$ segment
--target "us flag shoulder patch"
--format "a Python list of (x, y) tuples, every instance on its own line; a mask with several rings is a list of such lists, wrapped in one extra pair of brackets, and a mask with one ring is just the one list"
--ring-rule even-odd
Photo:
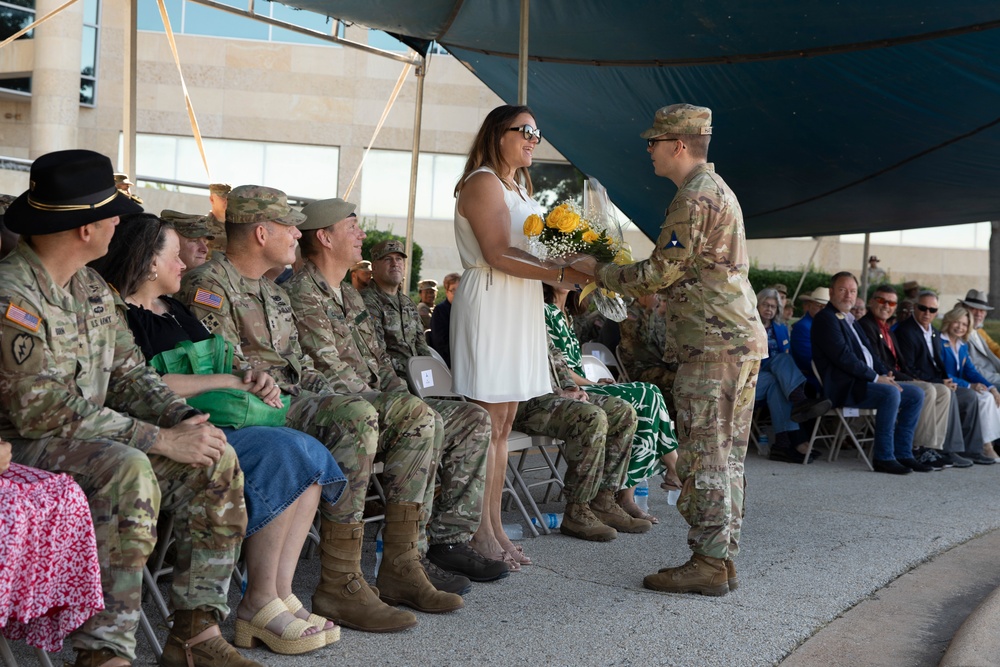
[(205, 289), (198, 288), (192, 302), (215, 309), (221, 309), (223, 301), (223, 297), (220, 295)]
[(40, 317), (15, 305), (10, 302), (5, 314), (5, 318), (10, 321), (34, 332), (38, 331), (41, 321)]

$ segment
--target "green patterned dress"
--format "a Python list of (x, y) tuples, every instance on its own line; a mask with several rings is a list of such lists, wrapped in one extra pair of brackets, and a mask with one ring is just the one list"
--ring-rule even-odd
[[(661, 457), (677, 448), (677, 441), (672, 421), (668, 413), (662, 393), (654, 384), (641, 382), (632, 382), (606, 385), (583, 386), (588, 393), (613, 395), (629, 402), (636, 409), (639, 424), (633, 440), (630, 458), (623, 488), (631, 488), (644, 479), (663, 473), (665, 469)], [(554, 343), (563, 353), (570, 368), (580, 376), (584, 375), (580, 345), (566, 316), (553, 304), (545, 304), (545, 315), (548, 332)]]

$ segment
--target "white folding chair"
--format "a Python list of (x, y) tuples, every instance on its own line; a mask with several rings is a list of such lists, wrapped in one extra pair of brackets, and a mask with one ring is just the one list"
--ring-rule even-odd
[[(831, 445), (828, 460), (832, 462), (838, 457), (845, 439), (849, 439), (857, 451), (859, 457), (871, 471), (875, 471), (862, 443), (870, 444), (872, 450), (874, 446), (874, 418), (877, 410), (843, 407), (833, 408), (822, 417), (817, 418), (803, 462), (808, 463), (815, 440), (830, 439)], [(837, 425), (835, 430), (831, 434), (829, 431), (821, 432), (821, 424), (823, 417), (835, 416)], [(814, 360), (810, 363), (814, 374), (822, 389), (822, 381)]]
[(608, 367), (598, 357), (588, 354), (582, 356), (582, 364), (585, 378), (592, 382), (598, 382), (603, 379), (608, 379), (615, 380), (614, 376)]
[[(504, 493), (509, 494), (525, 521), (532, 535), (538, 536), (538, 531), (532, 523), (531, 516), (525, 507), (525, 501), (537, 519), (543, 533), (549, 533), (541, 512), (531, 494), (531, 487), (540, 484), (562, 484), (562, 478), (555, 464), (545, 448), (554, 444), (552, 439), (544, 436), (533, 436), (517, 431), (511, 431), (508, 440), (508, 474), (504, 480)], [(452, 377), (450, 371), (444, 363), (429, 356), (413, 356), (408, 361), (408, 378), (411, 389), (419, 398), (438, 397), (465, 400), (462, 396), (455, 393), (452, 388)], [(550, 477), (545, 481), (528, 485), (522, 473), (532, 471), (537, 468), (524, 469), (524, 457), (527, 450), (536, 448), (539, 450), (546, 464), (544, 468), (549, 469)], [(510, 460), (510, 454), (518, 452), (520, 456), (516, 465)]]
[(581, 351), (582, 355), (592, 355), (601, 361), (608, 369), (613, 369), (618, 373), (618, 377), (624, 378), (623, 369), (612, 351), (606, 346), (597, 342), (591, 342), (582, 344)]

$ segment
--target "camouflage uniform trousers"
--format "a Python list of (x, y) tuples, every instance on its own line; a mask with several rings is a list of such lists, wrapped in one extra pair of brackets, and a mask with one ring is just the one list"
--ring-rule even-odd
[(395, 401), (384, 397), (398, 396), (412, 399), (408, 394), (339, 395), (321, 396), (306, 393), (293, 399), (286, 421), (287, 425), (312, 435), (327, 446), (347, 478), (348, 489), (334, 507), (322, 503), (321, 512), (325, 518), (338, 523), (353, 523), (362, 521), (365, 500), (375, 460), (384, 462), (382, 484), (389, 502), (423, 502), (428, 480), (433, 478), (435, 462), (433, 443), (434, 416), (427, 406), (415, 406), (409, 401)]
[[(430, 544), (452, 544), (468, 542), (481, 524), (487, 455), (491, 432), (490, 416), (482, 407), (468, 402), (431, 398), (425, 401), (439, 415), (437, 423), (440, 458), (438, 468), (439, 496), (434, 500), (434, 484), (429, 484), (424, 506), (429, 507), (433, 500), (433, 512), (426, 533)], [(422, 543), (421, 552), (426, 549)]]
[(218, 463), (208, 468), (196, 468), (116, 442), (99, 440), (85, 441), (50, 438), (37, 441), (13, 441), (16, 462), (54, 472), (69, 473), (87, 494), (93, 519), (100, 566), (105, 609), (95, 614), (71, 636), (73, 648), (94, 650), (105, 648), (130, 661), (135, 661), (135, 633), (140, 617), (143, 568), (155, 545), (158, 511), (173, 512), (176, 560), (170, 598), (174, 610), (207, 609), (215, 611), (220, 620), (228, 616), (228, 588), (247, 523), (243, 492), (243, 476), (234, 450), (228, 445)]
[(513, 428), (532, 435), (544, 435), (564, 441), (563, 452), (567, 462), (564, 491), (567, 503), (586, 503), (591, 501), (600, 490), (618, 491), (624, 478), (634, 436), (638, 423), (635, 409), (626, 401), (610, 395), (588, 395), (588, 402), (562, 397), (555, 394), (549, 394), (519, 403)]
[(682, 363), (678, 370), (674, 390), (676, 404), (679, 447), (677, 471), (683, 486), (677, 508), (689, 525), (688, 544), (693, 552), (720, 559), (735, 558), (739, 551), (740, 532), (745, 509), (744, 496), (745, 487), (744, 466), (760, 361), (754, 360), (734, 363)]

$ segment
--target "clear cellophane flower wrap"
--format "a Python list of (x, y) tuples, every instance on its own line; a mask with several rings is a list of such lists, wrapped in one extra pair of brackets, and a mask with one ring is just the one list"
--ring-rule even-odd
[[(602, 237), (609, 239), (607, 243), (611, 255), (595, 256), (599, 262), (611, 262), (621, 265), (632, 263), (631, 249), (625, 241), (621, 224), (617, 216), (615, 207), (611, 202), (606, 190), (597, 179), (590, 177), (584, 184), (583, 209), (584, 217), (602, 230)], [(589, 296), (595, 307), (604, 317), (616, 322), (621, 322), (627, 318), (627, 306), (620, 295), (612, 291), (597, 287), (595, 282), (585, 287), (581, 295), (581, 300)]]

